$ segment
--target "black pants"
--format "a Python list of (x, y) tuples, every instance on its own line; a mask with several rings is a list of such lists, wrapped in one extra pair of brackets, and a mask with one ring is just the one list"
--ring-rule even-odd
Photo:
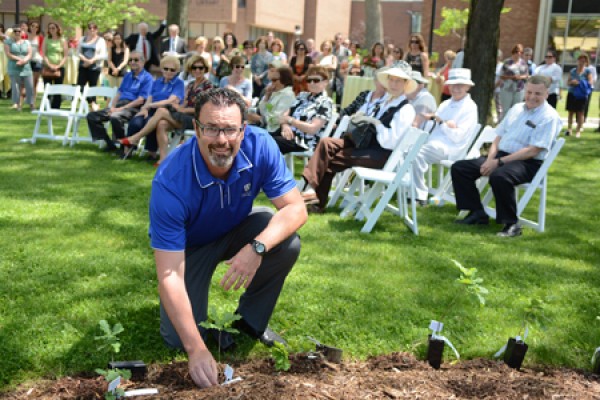
[[(108, 135), (104, 123), (110, 120), (114, 138), (119, 139), (125, 137), (124, 124), (129, 121), (140, 109), (136, 107), (132, 107), (110, 114), (108, 108), (94, 112), (89, 112), (86, 118), (88, 123), (90, 134), (95, 140), (104, 140), (106, 143), (108, 148), (112, 149), (116, 147), (110, 137)], [(129, 103), (129, 100), (121, 100), (117, 103), (117, 107), (121, 107)]]
[(554, 93), (555, 94), (549, 94), (547, 101), (552, 107), (556, 109), (556, 107), (558, 99), (558, 95)]
[[(489, 183), (492, 189), (496, 202), (496, 222), (502, 224), (513, 224), (518, 222), (515, 186), (531, 181), (542, 164), (542, 160), (529, 159), (524, 160), (508, 162), (494, 170), (489, 177)], [(456, 199), (456, 206), (458, 210), (465, 210), (474, 211), (483, 210), (479, 192), (476, 186), (476, 180), (481, 177), (480, 170), (481, 165), (486, 161), (488, 157), (481, 157), (477, 159), (457, 161), (451, 169), (452, 182)], [(505, 156), (509, 153), (498, 151), (497, 158)]]
[[(98, 83), (99, 78), (101, 71), (100, 69), (96, 69), (86, 68), (80, 65), (78, 70), (78, 74), (77, 85), (79, 85), (82, 91), (86, 83), (87, 83), (89, 87), (96, 87)], [(94, 97), (88, 98), (88, 103), (96, 103), (96, 98)]]
[[(42, 77), (44, 83), (44, 87), (47, 83), (54, 84), (62, 84), (64, 80), (65, 71), (64, 67), (59, 69), (60, 73), (59, 77), (52, 78)], [(51, 108), (54, 108), (59, 109), (61, 105), (62, 100), (62, 96), (58, 95), (52, 95), (54, 96), (50, 96), (50, 102)]]
[[(140, 116), (136, 116), (130, 120), (128, 125), (127, 136), (131, 136), (139, 132), (147, 123), (154, 115), (157, 109), (156, 108), (152, 108), (148, 110), (147, 117)], [(155, 130), (145, 136), (146, 139), (144, 148), (149, 152), (154, 153), (158, 151), (158, 144)]]

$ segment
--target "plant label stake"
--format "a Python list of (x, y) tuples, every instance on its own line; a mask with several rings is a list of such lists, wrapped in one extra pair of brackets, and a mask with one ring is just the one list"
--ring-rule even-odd
[(243, 379), (239, 377), (233, 378), (234, 373), (234, 369), (229, 365), (226, 365), (224, 370), (225, 380), (222, 384), (223, 385), (228, 385), (242, 380)]
[(597, 347), (595, 351), (591, 361), (592, 361), (592, 365), (593, 367), (592, 371), (597, 374), (600, 374), (600, 347)]
[(324, 355), (328, 361), (335, 363), (340, 363), (343, 355), (343, 350), (335, 347), (325, 345), (321, 343), (317, 340), (309, 336), (307, 336), (308, 339), (314, 343), (315, 343), (317, 352), (321, 352)]
[(529, 346), (525, 342), (528, 335), (528, 328), (526, 328), (524, 333), (524, 337), (522, 338), (518, 335), (514, 338), (509, 338), (507, 343), (493, 356), (496, 357), (500, 357), (504, 352), (503, 360), (509, 367), (515, 369), (519, 370), (523, 362)]
[(121, 381), (121, 377), (120, 376), (116, 376), (118, 377), (116, 378), (109, 383), (108, 388), (108, 392), (112, 393), (114, 395), (116, 394), (116, 390), (119, 385), (120, 385)]
[(444, 336), (440, 334), (440, 333), (443, 328), (444, 324), (438, 321), (432, 320), (428, 328), (433, 331), (428, 337), (428, 344), (427, 359), (430, 365), (435, 369), (440, 369), (445, 344), (448, 344), (455, 354), (458, 360), (460, 356), (453, 344)]

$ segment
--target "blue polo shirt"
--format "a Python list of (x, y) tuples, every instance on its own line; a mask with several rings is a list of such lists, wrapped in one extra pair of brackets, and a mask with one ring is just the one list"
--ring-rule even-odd
[(252, 209), (253, 201), (262, 189), (270, 200), (280, 197), (295, 188), (296, 184), (291, 173), (288, 169), (276, 143), (267, 132), (260, 128), (248, 125), (239, 151), (234, 160), (230, 174), (225, 181), (212, 176), (200, 152), (196, 136), (189, 140), (173, 152), (160, 166), (152, 183), (152, 190), (149, 209), (150, 221), (149, 235), (153, 249), (167, 251), (182, 251), (186, 248), (205, 245), (221, 238), (246, 219)]
[(126, 100), (133, 101), (140, 97), (146, 99), (150, 94), (153, 83), (153, 78), (151, 74), (143, 68), (142, 70), (136, 77), (131, 71), (126, 74), (118, 90), (120, 94), (120, 100)]
[(181, 102), (184, 97), (184, 82), (178, 76), (168, 82), (165, 82), (164, 78), (160, 77), (154, 81), (150, 95), (152, 96), (152, 101), (155, 102), (164, 100), (168, 99), (172, 95), (177, 96)]

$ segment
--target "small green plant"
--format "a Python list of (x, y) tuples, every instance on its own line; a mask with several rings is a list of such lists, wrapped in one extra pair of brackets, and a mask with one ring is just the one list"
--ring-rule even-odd
[(289, 353), (287, 349), (283, 344), (278, 342), (274, 342), (273, 346), (271, 349), (271, 355), (275, 362), (275, 371), (287, 371), (291, 368), (291, 364), (289, 358)]
[(522, 332), (520, 332), (520, 335), (524, 333), (529, 327), (533, 322), (541, 322), (544, 318), (544, 312), (546, 305), (545, 299), (537, 298), (533, 298), (529, 300), (529, 304), (523, 308), (523, 321)]
[[(94, 371), (100, 375), (104, 376), (105, 380), (109, 383), (120, 377), (126, 380), (131, 379), (131, 371), (127, 370), (115, 369), (109, 369), (105, 370), (101, 369), (97, 369)], [(105, 394), (105, 400), (115, 400), (125, 395), (124, 389), (120, 388), (116, 388), (114, 392), (107, 391)]]
[(233, 322), (242, 319), (241, 315), (230, 312), (219, 313), (214, 305), (210, 305), (209, 308), (209, 312), (206, 321), (201, 321), (198, 325), (206, 329), (214, 329), (218, 331), (218, 360), (220, 363), (221, 338), (221, 334), (224, 332), (235, 334), (239, 333), (239, 331), (232, 327)]
[(113, 354), (119, 354), (121, 345), (118, 335), (125, 331), (121, 323), (117, 323), (111, 328), (110, 324), (105, 320), (99, 320), (99, 326), (103, 334), (100, 336), (95, 336), (94, 340), (103, 342), (97, 347), (98, 350), (111, 349), (111, 358)]
[(485, 306), (485, 296), (490, 292), (485, 287), (481, 286), (483, 279), (477, 276), (477, 268), (467, 268), (463, 266), (457, 260), (452, 260), (455, 265), (459, 270), (461, 274), (457, 280), (466, 289), (467, 293), (474, 295), (478, 300), (481, 307)]

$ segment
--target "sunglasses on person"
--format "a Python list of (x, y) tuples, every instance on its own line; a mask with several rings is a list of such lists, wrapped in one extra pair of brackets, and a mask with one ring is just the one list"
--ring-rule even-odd
[(419, 44), (419, 40), (411, 40), (410, 43), (413, 44)]
[(307, 78), (307, 83), (312, 84), (314, 84), (322, 82), (324, 80), (321, 78), (320, 78), (311, 77)]
[(246, 67), (243, 65), (234, 65), (233, 67), (237, 69), (242, 69)]
[(554, 56), (552, 55), (546, 55), (545, 58), (554, 58)]
[(297, 51), (306, 51), (306, 48), (302, 47), (300, 47), (295, 50)]
[(134, 63), (134, 62), (136, 63), (140, 61), (140, 59), (138, 58), (131, 58), (129, 61), (129, 63)]
[(13, 33), (21, 33), (21, 30), (13, 30)]
[(172, 68), (164, 67), (163, 70), (165, 72), (176, 72), (177, 70), (176, 68)]
[(191, 70), (205, 70), (205, 66), (203, 65), (193, 65), (191, 68)]

